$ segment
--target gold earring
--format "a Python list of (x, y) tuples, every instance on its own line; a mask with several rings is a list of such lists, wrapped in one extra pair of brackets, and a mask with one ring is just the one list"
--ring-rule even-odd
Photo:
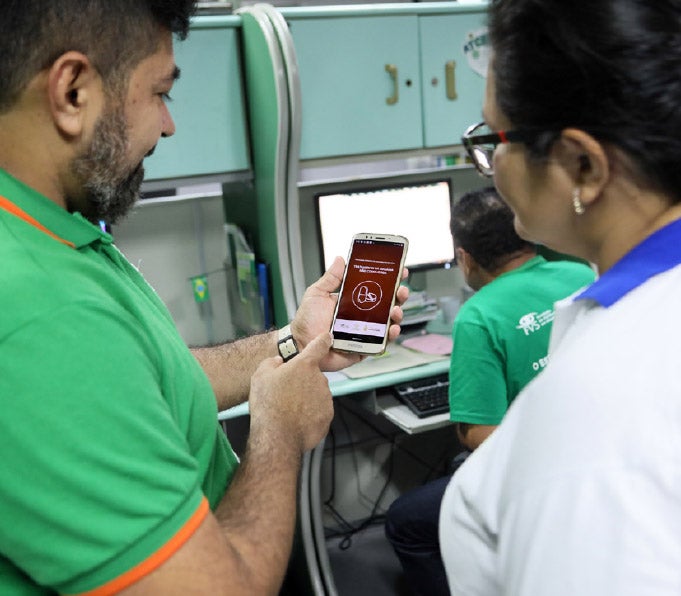
[(578, 187), (574, 187), (572, 195), (572, 201), (574, 210), (577, 215), (581, 215), (585, 213), (585, 208), (581, 200), (580, 194), (580, 190)]

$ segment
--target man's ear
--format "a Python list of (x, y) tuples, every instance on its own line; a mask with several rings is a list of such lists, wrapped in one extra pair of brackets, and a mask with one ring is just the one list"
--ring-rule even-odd
[(88, 58), (84, 54), (74, 51), (69, 51), (60, 56), (52, 65), (48, 74), (48, 88), (49, 104), (54, 123), (63, 135), (73, 138), (81, 136), (90, 110), (90, 119), (98, 112), (102, 93), (100, 77)]
[(568, 128), (562, 131), (560, 143), (561, 158), (568, 168), (570, 173), (574, 180), (574, 187), (579, 189), (580, 200), (585, 207), (596, 201), (601, 194), (603, 189), (609, 180), (611, 167), (609, 159), (604, 147), (599, 141), (589, 134), (579, 129)]
[(456, 255), (457, 265), (461, 270), (464, 275), (469, 275), (470, 273), (477, 265), (476, 261), (472, 257), (466, 250), (458, 246), (455, 250)]

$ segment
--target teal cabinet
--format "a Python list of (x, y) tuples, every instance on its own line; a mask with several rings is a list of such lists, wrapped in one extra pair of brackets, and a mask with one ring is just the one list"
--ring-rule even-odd
[(297, 57), (302, 96), (302, 135), (300, 156), (302, 160), (435, 148), (460, 144), (461, 135), (469, 124), (480, 119), (484, 92), (487, 39), (485, 22), (487, 4), (485, 0), (470, 0), (465, 3), (426, 3), (281, 9), (290, 29)]
[(175, 43), (175, 55), (181, 74), (171, 93), (170, 111), (176, 125), (176, 133), (171, 137), (160, 140), (153, 155), (145, 160), (146, 180), (203, 176), (219, 176), (226, 173), (248, 170), (250, 165), (239, 54), (239, 36), (240, 20), (236, 17), (199, 17), (193, 22), (188, 39)]
[(488, 46), (484, 11), (446, 15), (428, 15), (419, 17), (423, 106), (424, 147), (434, 147), (459, 144), (462, 134), (469, 125), (480, 120), (484, 91)]
[(300, 157), (305, 159), (420, 148), (422, 141), (421, 106), (418, 31), (416, 15), (381, 16), (363, 16), (287, 19), (293, 40), (298, 63), (302, 100), (302, 133)]

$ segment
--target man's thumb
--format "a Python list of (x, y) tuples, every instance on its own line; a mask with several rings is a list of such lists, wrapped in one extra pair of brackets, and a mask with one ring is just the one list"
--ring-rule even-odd
[(332, 344), (332, 337), (331, 333), (327, 331), (322, 333), (313, 339), (303, 350), (300, 355), (310, 358), (313, 360), (318, 362), (324, 358), (328, 353)]

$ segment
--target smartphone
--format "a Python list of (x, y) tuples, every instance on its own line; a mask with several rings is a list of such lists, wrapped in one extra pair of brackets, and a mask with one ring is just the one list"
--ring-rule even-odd
[(334, 338), (333, 348), (344, 351), (365, 354), (379, 354), (385, 351), (390, 320), (390, 312), (395, 302), (397, 292), (401, 279), (408, 247), (408, 241), (405, 237), (397, 235), (366, 233), (360, 233), (353, 236), (331, 329)]

